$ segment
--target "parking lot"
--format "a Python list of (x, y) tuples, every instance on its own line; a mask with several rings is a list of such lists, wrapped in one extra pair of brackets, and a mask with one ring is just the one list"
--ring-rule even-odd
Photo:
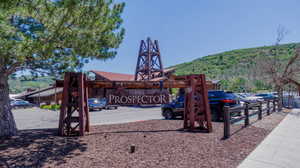
[[(91, 125), (113, 124), (120, 123), (132, 122), (146, 120), (158, 119), (162, 119), (160, 107), (145, 108), (133, 107), (120, 107), (116, 110), (110, 110), (94, 111), (90, 112)], [(18, 129), (22, 130), (27, 129), (55, 128), (59, 127), (58, 126), (59, 115), (59, 111), (53, 111), (41, 109), (34, 107), (36, 108), (18, 109), (14, 109), (13, 112), (16, 122)], [(296, 108), (300, 106), (299, 99), (295, 99)]]
[[(139, 121), (157, 119), (162, 119), (160, 107), (145, 108), (133, 107), (120, 107), (115, 110), (108, 110), (94, 111), (90, 112), (91, 125), (113, 124), (118, 123), (134, 122)], [(58, 126), (59, 115), (59, 111), (54, 111), (46, 110), (38, 108), (28, 108), (26, 109), (14, 109), (13, 112), (16, 122), (17, 126), (19, 130), (30, 129), (53, 128), (57, 128)]]

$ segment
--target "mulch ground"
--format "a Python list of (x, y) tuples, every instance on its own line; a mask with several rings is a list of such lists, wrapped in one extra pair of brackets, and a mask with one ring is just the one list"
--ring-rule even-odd
[[(240, 125), (232, 125), (232, 135), (228, 140), (223, 140), (223, 123), (213, 123), (213, 133), (194, 133), (181, 131), (183, 124), (182, 120), (155, 120), (123, 124), (107, 125), (92, 127), (92, 133), (84, 137), (61, 137), (57, 136), (56, 130), (30, 130), (20, 131), (18, 136), (6, 139), (0, 141), (0, 166), (5, 167), (5, 164), (11, 168), (47, 167), (76, 168), (160, 168), (172, 167), (191, 168), (232, 168), (237, 166), (278, 124), (284, 117), (286, 113), (275, 113), (269, 116), (264, 116), (263, 120), (254, 122), (251, 126), (244, 128)], [(129, 149), (135, 147), (134, 153)]]

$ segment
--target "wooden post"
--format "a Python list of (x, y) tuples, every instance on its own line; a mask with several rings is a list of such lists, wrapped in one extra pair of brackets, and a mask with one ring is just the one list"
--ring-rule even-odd
[(59, 134), (60, 136), (64, 136), (65, 132), (64, 133), (65, 120), (65, 116), (67, 112), (67, 106), (69, 106), (69, 96), (70, 98), (69, 91), (70, 74), (71, 73), (65, 73), (64, 80), (64, 85), (62, 97), (62, 101), (60, 113), (59, 122)]
[(55, 92), (54, 97), (55, 95), (54, 100), (55, 105), (58, 104), (57, 101), (57, 87), (55, 87)]
[(185, 97), (185, 101), (184, 122), (184, 128), (193, 131), (197, 129), (202, 130), (209, 132), (207, 133), (212, 132), (211, 116), (208, 99), (207, 90), (205, 82), (205, 78), (204, 75), (191, 75), (186, 77), (186, 79), (189, 83), (189, 87), (185, 91), (186, 96)]
[(267, 100), (267, 115), (270, 115), (270, 100)]
[[(86, 88), (85, 84), (86, 82), (86, 78), (84, 74), (82, 73), (66, 73), (65, 76), (65, 80), (63, 94), (63, 100), (60, 114), (59, 129), (59, 134), (62, 136), (66, 136), (77, 135), (84, 136), (85, 132), (89, 130), (89, 126), (86, 125), (89, 124), (88, 112), (88, 108)], [(77, 110), (78, 115), (74, 114)]]
[[(87, 132), (90, 132), (90, 121), (89, 114), (88, 99), (88, 95), (89, 91), (87, 87), (85, 89), (84, 100), (85, 104), (84, 108), (85, 108), (86, 124), (86, 128), (85, 128)], [(85, 81), (87, 81), (87, 78), (85, 74), (84, 78), (85, 76)]]
[(276, 103), (274, 98), (273, 101), (273, 112), (276, 112)]
[(83, 79), (84, 75), (82, 74), (81, 74), (77, 76), (78, 79), (77, 80), (79, 83), (79, 98), (78, 102), (79, 108), (78, 114), (79, 112), (79, 134), (80, 136), (84, 136), (85, 132), (85, 124), (84, 120), (85, 116), (84, 109), (85, 111), (84, 106), (84, 78)]
[(245, 118), (244, 123), (246, 128), (249, 124), (249, 103), (246, 103), (246, 106), (244, 112)]
[(258, 115), (258, 120), (261, 120), (262, 118), (262, 102), (259, 102)]
[(185, 97), (184, 102), (185, 100), (184, 105), (184, 115), (183, 120), (184, 118), (184, 129), (188, 129), (189, 127), (189, 113), (190, 111), (189, 106), (190, 108), (189, 101), (190, 103), (189, 99), (189, 96), (188, 89), (185, 89), (185, 93), (184, 95)]
[(230, 108), (231, 107), (225, 106), (224, 109), (224, 139), (226, 139), (230, 137), (230, 110), (229, 112)]
[(208, 89), (206, 83), (205, 75), (201, 74), (203, 75), (200, 75), (201, 82), (200, 85), (202, 90), (203, 102), (205, 110), (205, 115), (204, 115), (206, 123), (206, 126), (209, 133), (213, 131), (212, 127), (211, 118), (211, 112), (209, 103), (208, 94)]
[(194, 106), (196, 102), (195, 101), (194, 97), (195, 91), (195, 87), (196, 83), (195, 78), (194, 80), (191, 76), (190, 80), (191, 84), (191, 90), (189, 94), (190, 100), (189, 98), (190, 104), (189, 102), (190, 108), (190, 113), (189, 111), (190, 117), (189, 115), (190, 123), (190, 130), (193, 131), (194, 131), (195, 125), (195, 120), (196, 116), (195, 111), (195, 106)]
[(280, 106), (279, 104), (280, 104), (278, 99), (276, 99), (277, 103), (277, 110), (278, 112), (282, 110), (283, 103), (282, 101)]

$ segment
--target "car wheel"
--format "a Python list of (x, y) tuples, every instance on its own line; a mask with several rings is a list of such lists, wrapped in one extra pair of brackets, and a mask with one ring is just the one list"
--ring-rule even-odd
[(164, 112), (164, 115), (165, 119), (169, 120), (174, 119), (174, 116), (172, 110), (168, 109), (167, 108)]
[(118, 109), (118, 107), (113, 108), (116, 109)]

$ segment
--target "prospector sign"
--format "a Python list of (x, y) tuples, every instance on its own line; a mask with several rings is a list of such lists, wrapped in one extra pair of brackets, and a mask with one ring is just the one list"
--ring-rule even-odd
[(139, 90), (141, 91), (133, 90), (125, 90), (121, 92), (117, 92), (109, 93), (107, 97), (108, 97), (108, 104), (128, 105), (143, 104), (165, 104), (169, 103), (169, 95), (167, 91), (157, 92), (157, 91), (152, 93), (146, 90)]

